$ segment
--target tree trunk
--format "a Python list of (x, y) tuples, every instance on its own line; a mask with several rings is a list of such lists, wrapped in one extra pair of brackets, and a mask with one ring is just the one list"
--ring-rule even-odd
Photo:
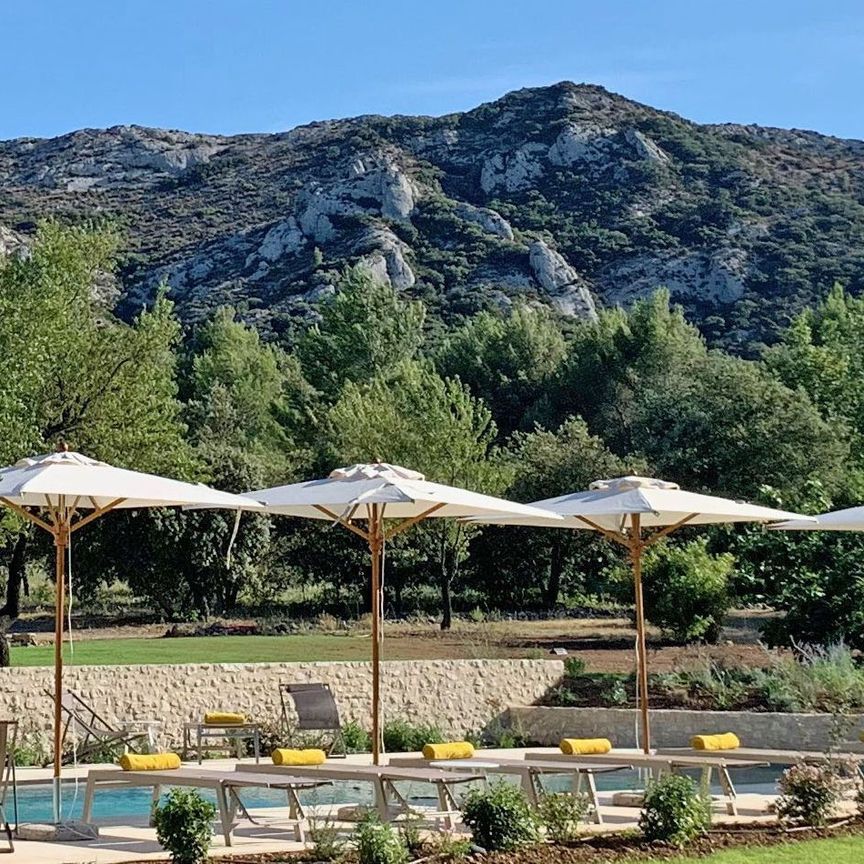
[(7, 618), (13, 621), (20, 615), (20, 599), (21, 587), (25, 578), (26, 556), (28, 541), (28, 533), (25, 531), (18, 535), (14, 543), (8, 569), (8, 576), (6, 590), (6, 600), (0, 611), (0, 618)]
[(5, 604), (0, 609), (0, 667), (7, 667), (11, 665), (10, 648), (6, 635), (14, 622), (20, 614), (20, 597), (21, 587), (25, 579), (26, 557), (28, 535), (26, 531), (18, 535), (14, 543), (8, 569)]
[(396, 579), (391, 579), (390, 584), (393, 592), (395, 613), (398, 618), (404, 617), (403, 594), (404, 584), (401, 578)]
[(549, 574), (545, 595), (545, 605), (547, 610), (552, 610), (557, 604), (560, 591), (563, 563), (562, 544), (560, 539), (557, 538), (553, 540), (551, 548), (551, 554)]
[(442, 524), (441, 528), (439, 554), (439, 584), (441, 592), (442, 610), (442, 617), (440, 627), (442, 631), (451, 629), (452, 623), (451, 573), (449, 568), (446, 526)]
[(440, 627), (441, 631), (450, 630), (452, 625), (452, 612), (451, 581), (449, 571), (445, 560), (442, 560), (440, 572), (440, 581), (442, 608), (442, 615)]

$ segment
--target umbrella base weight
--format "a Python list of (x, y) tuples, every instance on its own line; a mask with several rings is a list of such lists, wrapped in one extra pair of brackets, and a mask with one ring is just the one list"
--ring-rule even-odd
[(20, 826), (17, 833), (18, 839), (42, 842), (69, 842), (93, 840), (99, 838), (99, 830), (96, 825), (77, 821), (65, 821), (54, 824), (28, 824)]

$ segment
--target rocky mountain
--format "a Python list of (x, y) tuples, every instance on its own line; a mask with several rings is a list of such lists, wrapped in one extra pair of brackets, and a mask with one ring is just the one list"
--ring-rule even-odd
[(450, 322), (483, 308), (503, 308), (518, 298), (549, 304), (563, 316), (592, 319), (597, 307), (630, 302), (664, 284), (713, 341), (748, 351), (770, 338), (792, 313), (822, 297), (836, 279), (855, 292), (864, 289), (864, 144), (806, 132), (735, 125), (701, 126), (592, 86), (565, 83), (518, 91), (468, 112), (438, 117), (369, 116), (310, 124), (284, 133), (222, 137), (131, 126), (79, 131), (53, 139), (19, 139), (0, 143), (0, 250), (12, 251), (44, 216), (109, 218), (121, 227), (125, 241), (122, 309), (130, 311), (151, 296), (159, 281), (168, 281), (183, 317), (193, 322), (220, 304), (231, 303), (260, 328), (288, 337), (332, 291), (340, 268), (359, 261), (402, 292), (425, 299), (434, 320)]

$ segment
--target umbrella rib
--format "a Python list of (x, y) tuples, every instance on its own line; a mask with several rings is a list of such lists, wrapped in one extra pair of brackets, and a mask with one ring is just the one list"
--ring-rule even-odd
[(665, 527), (646, 538), (643, 545), (647, 547), (652, 545), (661, 539), (689, 522), (697, 517), (698, 513), (692, 513), (675, 523)]
[(369, 540), (369, 534), (337, 514), (322, 505), (312, 505), (315, 509), (324, 514), (335, 522), (340, 524), (352, 532), (356, 534), (368, 542)]
[(70, 526), (70, 532), (74, 532), (117, 507), (127, 499), (123, 498), (116, 498), (108, 504), (100, 508), (95, 509), (89, 514)]
[(53, 528), (50, 523), (40, 518), (19, 505), (4, 497), (0, 497), (0, 501), (14, 511), (27, 520), (35, 524), (51, 534), (55, 533)]
[(618, 543), (628, 548), (631, 546), (626, 538), (616, 532), (607, 529), (587, 518), (578, 514), (575, 518), (600, 533), (608, 539)]
[(445, 506), (444, 502), (439, 502), (421, 513), (404, 520), (393, 527), (385, 533), (385, 539), (389, 541), (393, 537), (428, 517), (438, 510)]

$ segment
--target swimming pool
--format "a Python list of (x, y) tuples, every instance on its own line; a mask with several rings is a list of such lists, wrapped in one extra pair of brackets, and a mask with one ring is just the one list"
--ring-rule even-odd
[[(93, 821), (120, 824), (145, 821), (150, 810), (151, 790), (142, 788), (129, 789), (97, 789), (93, 802)], [(309, 805), (372, 804), (371, 784), (337, 780), (331, 785), (299, 793), (303, 803)], [(50, 784), (26, 784), (18, 787), (18, 818), (21, 823), (45, 822), (52, 820), (52, 790)], [(759, 768), (750, 768), (734, 771), (731, 776), (739, 793), (775, 794), (777, 780), (785, 766), (772, 765)], [(597, 775), (597, 790), (606, 792), (641, 788), (644, 784), (637, 772), (629, 770)], [(63, 819), (81, 818), (86, 781), (66, 780), (63, 785)], [(251, 788), (242, 791), (241, 798), (248, 808), (284, 807), (286, 803), (284, 791)], [(436, 805), (435, 799), (429, 795), (429, 787), (424, 784), (398, 784), (403, 794), (420, 804)], [(570, 789), (570, 779), (558, 774), (544, 779), (544, 786), (551, 791)], [(202, 796), (214, 802), (213, 794), (202, 789)], [(699, 772), (686, 772), (697, 780)], [(721, 788), (715, 787), (712, 792), (719, 794)], [(10, 799), (8, 815), (12, 816)]]

